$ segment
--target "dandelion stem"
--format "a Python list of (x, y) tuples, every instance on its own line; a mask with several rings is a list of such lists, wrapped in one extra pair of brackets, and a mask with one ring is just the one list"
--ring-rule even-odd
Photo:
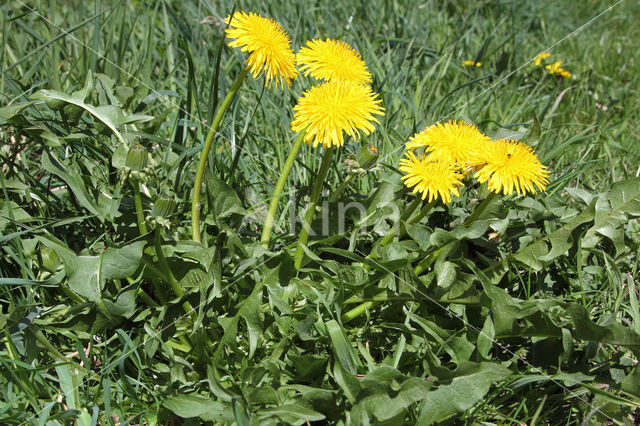
[(219, 108), (214, 118), (209, 131), (206, 137), (203, 148), (201, 152), (195, 178), (192, 200), (191, 218), (192, 224), (192, 238), (194, 241), (201, 242), (200, 225), (200, 213), (202, 184), (207, 160), (215, 135), (225, 113), (235, 96), (249, 70), (245, 68), (236, 79)]
[(477, 206), (473, 212), (465, 221), (462, 225), (466, 226), (474, 222), (480, 216), (495, 197), (496, 193), (492, 191), (490, 191), (488, 196)]
[(349, 174), (345, 180), (343, 180), (336, 190), (331, 193), (329, 197), (329, 203), (337, 202), (339, 198), (346, 188), (350, 185), (353, 180), (355, 176), (355, 173), (351, 173), (353, 174)]
[(344, 302), (345, 305), (350, 304), (359, 303), (361, 304), (343, 314), (341, 318), (343, 324), (348, 322), (356, 318), (376, 306), (384, 302), (408, 302), (412, 301), (419, 302), (432, 302), (438, 304), (456, 304), (472, 306), (476, 306), (481, 305), (481, 301), (460, 299), (437, 299), (429, 297), (419, 298), (408, 296), (402, 296), (380, 295), (385, 292), (382, 292), (375, 296), (364, 298), (353, 298), (349, 299)]
[(303, 247), (307, 244), (312, 221), (315, 215), (315, 209), (319, 199), (325, 178), (330, 166), (333, 153), (333, 147), (330, 147), (325, 150), (319, 170), (315, 178), (314, 184), (311, 195), (309, 204), (299, 236), (298, 243), (294, 257), (294, 263), (296, 270), (300, 269), (304, 255)]
[(141, 235), (147, 234), (147, 229), (145, 221), (142, 202), (140, 190), (139, 182), (132, 180), (131, 179), (131, 183), (134, 191), (134, 200), (136, 212), (137, 222), (138, 227)]
[(421, 210), (419, 211), (417, 215), (408, 220), (407, 223), (408, 225), (412, 225), (419, 222), (420, 220), (426, 216), (436, 203), (435, 199), (423, 206)]
[(268, 249), (275, 217), (284, 186), (285, 185), (291, 169), (303, 142), (305, 131), (300, 132), (293, 145), (284, 164), (274, 190), (270, 203), (265, 223), (261, 237), (261, 245), (266, 249)]

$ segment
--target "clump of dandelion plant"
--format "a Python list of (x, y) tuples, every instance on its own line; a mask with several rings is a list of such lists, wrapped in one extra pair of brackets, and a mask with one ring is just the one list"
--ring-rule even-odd
[(192, 239), (201, 242), (200, 225), (200, 204), (201, 190), (207, 158), (211, 149), (212, 143), (223, 116), (236, 94), (247, 74), (251, 73), (254, 78), (259, 78), (263, 73), (265, 77), (265, 86), (270, 86), (273, 81), (278, 86), (289, 85), (297, 75), (295, 64), (295, 56), (291, 49), (290, 38), (280, 24), (273, 20), (253, 13), (240, 12), (226, 18), (228, 26), (226, 33), (230, 47), (239, 47), (241, 51), (249, 53), (245, 69), (239, 74), (219, 108), (214, 118), (204, 144), (200, 157), (196, 173), (192, 201)]
[(305, 73), (317, 79), (325, 81), (304, 92), (294, 109), (294, 116), (290, 126), (293, 132), (300, 132), (288, 155), (272, 196), (261, 238), (261, 243), (264, 248), (268, 248), (276, 212), (288, 175), (303, 142), (315, 147), (322, 146), (325, 151), (319, 170), (315, 178), (310, 201), (299, 238), (299, 242), (295, 257), (296, 268), (300, 267), (303, 256), (302, 246), (307, 244), (310, 226), (325, 178), (332, 158), (333, 148), (343, 146), (347, 136), (358, 140), (361, 132), (368, 135), (375, 130), (376, 116), (384, 115), (384, 108), (380, 107), (381, 100), (366, 83), (371, 82), (371, 76), (359, 54), (346, 43), (334, 40), (315, 40), (310, 42), (298, 54), (297, 63)]
[[(468, 225), (475, 221), (498, 193), (502, 192), (504, 195), (534, 193), (545, 189), (548, 182), (549, 171), (539, 160), (533, 149), (521, 142), (508, 139), (493, 141), (470, 123), (450, 121), (429, 126), (409, 140), (406, 145), (407, 151), (399, 163), (399, 170), (404, 174), (402, 178), (406, 186), (419, 196), (405, 208), (400, 220), (412, 225), (422, 219), (438, 200), (445, 204), (452, 202), (452, 196), (460, 196), (460, 189), (464, 184), (463, 178), (476, 178), (478, 182), (487, 184), (490, 193), (474, 210), (463, 224)], [(345, 313), (342, 317), (343, 323), (354, 319), (385, 299), (383, 296), (366, 302)], [(413, 269), (418, 276), (432, 264), (443, 247), (440, 247), (427, 254)], [(398, 233), (399, 223), (378, 242), (379, 246), (383, 246), (391, 242)], [(412, 216), (419, 203), (425, 199), (429, 202), (416, 214)], [(414, 150), (422, 150), (420, 154)]]

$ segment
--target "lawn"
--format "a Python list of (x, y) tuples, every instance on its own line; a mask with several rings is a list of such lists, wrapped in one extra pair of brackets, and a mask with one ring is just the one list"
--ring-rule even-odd
[[(640, 420), (640, 88), (640, 9), (632, 0), (519, 2), (502, 0), (390, 1), (174, 1), (7, 0), (0, 5), (0, 325), (0, 424), (350, 424), (637, 424)], [(344, 56), (332, 63), (339, 74), (316, 74), (311, 40), (340, 40)], [(277, 59), (268, 69), (250, 51), (265, 40), (282, 49), (262, 52)], [(354, 71), (358, 82), (345, 81), (344, 70)], [(461, 152), (445, 151), (461, 140)], [(239, 23), (249, 15), (250, 32)]]

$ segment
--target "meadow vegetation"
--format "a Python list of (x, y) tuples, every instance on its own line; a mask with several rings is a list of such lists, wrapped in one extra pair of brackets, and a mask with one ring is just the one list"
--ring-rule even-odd
[[(292, 2), (282, 0), (114, 2), (7, 0), (0, 7), (0, 326), (0, 424), (398, 424), (637, 424), (640, 418), (640, 222), (640, 52), (640, 10), (632, 0), (579, 2), (328, 0)], [(536, 151), (535, 185), (511, 187), (492, 182), (482, 164), (452, 159), (451, 178), (440, 186), (418, 186), (432, 195), (413, 194), (408, 175), (427, 168), (404, 150), (427, 145), (406, 143), (430, 125), (452, 121), (472, 123), (490, 140), (516, 139)], [(331, 75), (275, 74), (245, 72), (248, 53), (224, 37), (229, 13), (253, 12), (277, 20), (289, 36), (294, 53), (314, 39), (339, 39), (355, 49), (367, 66), (366, 86), (331, 86)], [(345, 135), (343, 142), (314, 128), (312, 91), (324, 83), (329, 102), (350, 90), (367, 100), (354, 103), (361, 137)]]

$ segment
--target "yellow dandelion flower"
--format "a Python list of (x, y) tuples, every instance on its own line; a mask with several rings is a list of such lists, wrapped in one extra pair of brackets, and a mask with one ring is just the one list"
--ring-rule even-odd
[(482, 66), (482, 62), (476, 62), (473, 60), (466, 60), (461, 64), (464, 66), (468, 66), (473, 67), (473, 66), (477, 67), (481, 67)]
[(372, 77), (360, 55), (355, 49), (343, 41), (327, 39), (328, 40), (316, 40), (308, 41), (306, 47), (302, 47), (297, 55), (297, 63), (301, 70), (305, 76), (310, 75), (317, 79), (326, 81), (337, 80), (349, 81), (359, 83), (372, 83)]
[(507, 195), (513, 193), (514, 188), (519, 195), (527, 192), (534, 193), (538, 190), (544, 190), (548, 182), (547, 178), (550, 173), (547, 169), (539, 160), (533, 149), (521, 142), (507, 139), (487, 143), (482, 153), (484, 166), (474, 174), (480, 183), (487, 181), (490, 190), (497, 193), (501, 191)]
[(555, 74), (561, 67), (562, 61), (557, 61), (552, 64), (546, 65), (545, 68), (550, 72), (548, 73)]
[(427, 157), (420, 158), (410, 151), (408, 151), (405, 158), (400, 160), (399, 170), (406, 173), (402, 178), (405, 184), (409, 188), (413, 188), (412, 193), (421, 193), (423, 200), (428, 197), (429, 203), (435, 199), (440, 198), (445, 204), (450, 202), (452, 195), (460, 196), (459, 187), (462, 183), (463, 175), (458, 171), (457, 167), (449, 163), (437, 161), (432, 161)]
[(423, 131), (413, 136), (406, 144), (407, 149), (425, 148), (432, 160), (456, 164), (462, 166), (477, 161), (477, 156), (483, 145), (491, 139), (482, 133), (475, 125), (461, 121), (452, 120), (445, 123), (437, 123), (424, 129)]
[(561, 67), (562, 61), (557, 61), (552, 64), (544, 66), (549, 72), (550, 74), (561, 77), (565, 78), (569, 78), (571, 77), (571, 73)]
[(265, 76), (265, 85), (269, 86), (272, 81), (276, 81), (276, 85), (283, 85), (283, 80), (288, 84), (296, 77), (297, 73), (295, 66), (295, 56), (291, 49), (291, 43), (288, 35), (279, 23), (271, 19), (252, 13), (239, 12), (234, 14), (232, 18), (228, 16), (226, 20), (230, 27), (226, 29), (227, 37), (234, 40), (229, 42), (230, 47), (240, 47), (241, 51), (249, 52), (249, 57), (246, 62), (247, 67), (256, 79), (264, 72)]
[(536, 56), (534, 60), (534, 65), (536, 66), (540, 66), (542, 61), (543, 60), (551, 56), (551, 53), (545, 52), (546, 53), (542, 53)]
[(559, 74), (561, 77), (569, 79), (572, 75), (569, 71), (562, 69)]
[(325, 148), (344, 145), (344, 133), (356, 139), (360, 136), (360, 130), (368, 135), (375, 130), (374, 123), (379, 123), (375, 115), (384, 116), (384, 109), (380, 105), (381, 101), (369, 86), (337, 80), (323, 83), (305, 91), (294, 108), (294, 117), (290, 127), (295, 133), (306, 129), (304, 140), (307, 144), (312, 144), (315, 148), (319, 143)]

